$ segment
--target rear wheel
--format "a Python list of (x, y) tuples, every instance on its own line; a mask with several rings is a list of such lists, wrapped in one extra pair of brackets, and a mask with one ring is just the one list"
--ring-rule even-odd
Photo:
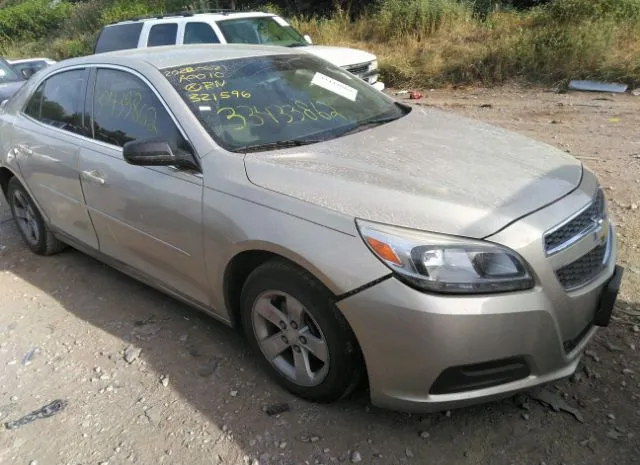
[(311, 275), (283, 261), (271, 261), (257, 268), (248, 278), (243, 288), (241, 298), (242, 321), (245, 333), (253, 349), (259, 356), (266, 370), (277, 382), (296, 395), (317, 402), (333, 402), (349, 394), (357, 385), (362, 372), (362, 362), (355, 338), (349, 326), (333, 302), (329, 293)]
[(28, 193), (24, 188), (17, 178), (13, 177), (9, 182), (8, 186), (7, 195), (13, 218), (24, 241), (29, 248), (35, 253), (41, 255), (51, 255), (61, 251), (66, 246), (55, 237), (47, 227), (45, 221)]

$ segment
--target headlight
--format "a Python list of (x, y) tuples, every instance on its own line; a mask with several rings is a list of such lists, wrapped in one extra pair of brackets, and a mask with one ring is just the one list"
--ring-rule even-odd
[(396, 273), (399, 278), (417, 287), (433, 292), (463, 294), (506, 292), (533, 288), (534, 282), (523, 260), (513, 251), (499, 245), (488, 242), (411, 230), (357, 220), (357, 226), (362, 237), (373, 253)]
[(378, 69), (378, 62), (379, 61), (375, 60), (371, 62), (369, 67), (369, 71)]

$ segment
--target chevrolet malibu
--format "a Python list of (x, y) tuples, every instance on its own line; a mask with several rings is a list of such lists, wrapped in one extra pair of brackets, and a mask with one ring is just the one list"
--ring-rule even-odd
[(287, 48), (246, 45), (206, 46), (194, 45), (113, 52), (60, 62), (35, 75), (0, 111), (0, 183), (24, 242), (36, 254), (51, 255), (70, 245), (231, 325), (241, 327), (267, 372), (289, 391), (314, 402), (336, 402), (367, 381), (373, 404), (392, 409), (426, 412), (487, 401), (569, 376), (575, 371), (584, 349), (599, 327), (608, 326), (623, 271), (616, 264), (615, 228), (608, 216), (604, 195), (594, 175), (567, 153), (497, 128), (432, 109), (406, 106), (381, 93), (349, 73), (318, 58)]

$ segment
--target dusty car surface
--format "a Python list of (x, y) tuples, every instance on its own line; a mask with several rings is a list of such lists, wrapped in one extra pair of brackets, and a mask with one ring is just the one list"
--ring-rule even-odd
[(431, 411), (489, 400), (571, 375), (598, 327), (608, 326), (623, 270), (616, 266), (616, 233), (596, 177), (567, 153), (503, 130), (436, 110), (406, 107), (344, 70), (305, 53), (275, 46), (191, 46), (120, 51), (60, 62), (34, 76), (0, 114), (0, 182), (24, 241), (35, 253), (49, 255), (71, 245), (231, 325), (240, 325), (269, 375), (293, 393), (319, 403), (338, 400), (367, 380), (373, 404), (408, 411)]

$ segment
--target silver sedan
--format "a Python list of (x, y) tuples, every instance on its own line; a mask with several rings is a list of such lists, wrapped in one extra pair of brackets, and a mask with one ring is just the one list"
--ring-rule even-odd
[(432, 109), (406, 106), (371, 88), (364, 81), (318, 58), (289, 49), (260, 46), (191, 46), (123, 51), (64, 61), (42, 70), (0, 108), (0, 183), (25, 244), (36, 254), (51, 255), (70, 245), (231, 325), (241, 327), (270, 376), (290, 391), (311, 401), (334, 402), (368, 381), (373, 404), (421, 413), (494, 399), (571, 375), (598, 327), (608, 326), (620, 282), (614, 226), (608, 216), (604, 196), (594, 175), (568, 154), (507, 131)]

